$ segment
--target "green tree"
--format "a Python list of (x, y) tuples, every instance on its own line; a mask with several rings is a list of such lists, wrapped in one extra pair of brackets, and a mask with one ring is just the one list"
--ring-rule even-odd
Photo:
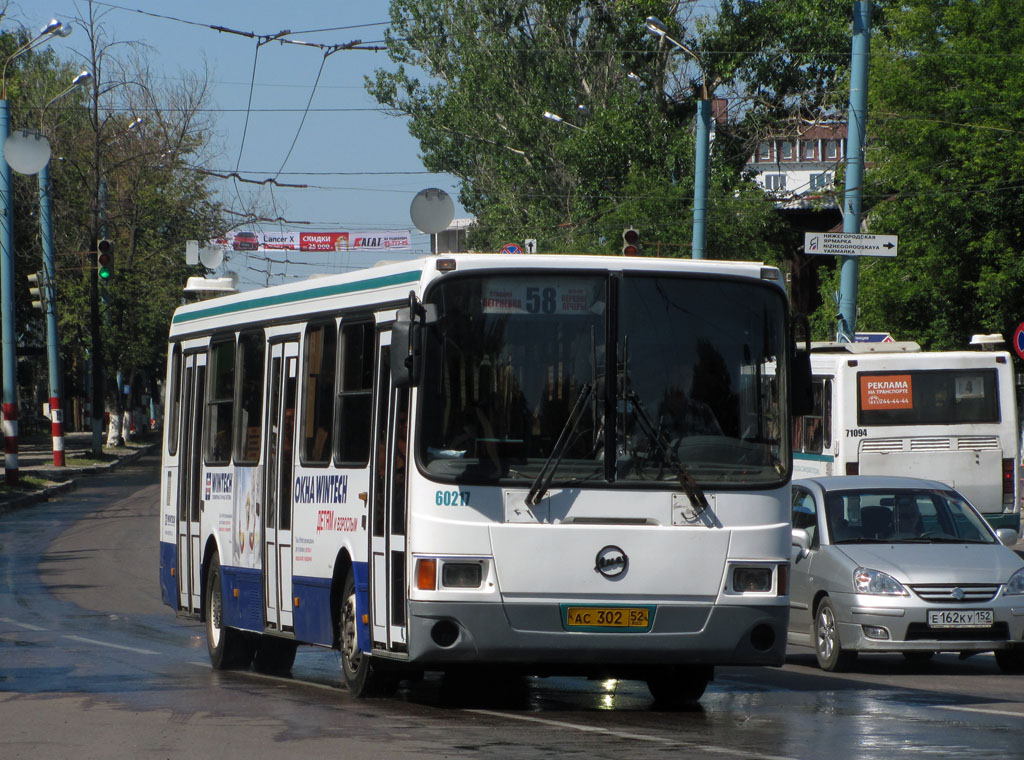
[[(62, 62), (52, 53), (26, 56), (7, 74), (14, 126), (43, 127), (52, 147), (51, 171), (62, 363), (66, 377), (64, 397), (84, 396), (86, 364), (96, 346), (104, 370), (100, 383), (117, 432), (123, 402), (138, 402), (137, 394), (126, 400), (112, 383), (118, 377), (135, 392), (163, 377), (167, 330), (173, 309), (180, 304), (186, 278), (202, 270), (184, 264), (185, 240), (214, 238), (222, 229), (221, 215), (204, 174), (194, 166), (203, 162), (211, 125), (202, 115), (207, 90), (203, 78), (185, 77), (173, 86), (158, 85), (146, 67), (144, 47), (110, 40), (92, 3), (85, 6), (83, 17), (74, 20), (87, 38), (81, 61)], [(15, 219), (19, 301), (28, 303), (25, 273), (37, 271), (41, 254), (36, 178), (22, 178), (16, 185)], [(115, 242), (114, 277), (95, 292), (96, 264), (89, 252), (102, 236)], [(42, 114), (41, 107), (64, 88), (83, 66), (94, 74), (89, 89), (68, 96)], [(44, 327), (38, 314), (19, 309), (19, 331), (40, 336)], [(98, 296), (98, 320), (90, 317), (94, 291)], [(0, 35), (0, 45), (11, 46), (10, 35)]]
[(1014, 21), (1024, 13), (1023, 0), (908, 0), (897, 15), (890, 15), (887, 33), (873, 40), (869, 99), (869, 147), (865, 202), (871, 231), (899, 235), (899, 258), (867, 261), (861, 268), (859, 330), (886, 330), (903, 339), (913, 339), (930, 349), (964, 348), (973, 332), (999, 332), (1009, 336), (1021, 319), (1020, 303), (1024, 302), (1024, 203), (1021, 199), (1021, 177), (1024, 170), (1024, 71), (1019, 64), (1024, 56), (1024, 28)]
[[(639, 228), (644, 253), (688, 257), (692, 223), (695, 97), (693, 84), (701, 78), (694, 61), (646, 32), (643, 19), (654, 13), (673, 20), (682, 4), (640, 0), (610, 4), (589, 0), (393, 0), (388, 45), (396, 70), (379, 70), (367, 88), (379, 101), (410, 120), (410, 132), (420, 141), (425, 165), (431, 170), (452, 173), (461, 179), (460, 201), (477, 219), (469, 243), (480, 250), (496, 250), (505, 243), (536, 236), (541, 251), (619, 253), (624, 226)], [(706, 256), (716, 258), (778, 260), (777, 223), (768, 202), (741, 171), (745, 156), (724, 126), (717, 130), (711, 162)], [(546, 111), (558, 113), (573, 125), (552, 123), (540, 117)]]

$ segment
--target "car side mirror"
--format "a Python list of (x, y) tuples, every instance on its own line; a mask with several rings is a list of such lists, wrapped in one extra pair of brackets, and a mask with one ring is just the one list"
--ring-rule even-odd
[(996, 530), (997, 537), (1002, 545), (1009, 547), (1013, 547), (1019, 541), (1019, 535), (1016, 530), (1009, 528), (1001, 528)]
[(808, 533), (805, 529), (794, 528), (792, 531), (792, 546), (799, 548), (799, 558), (802, 559), (809, 555), (810, 551), (810, 538)]

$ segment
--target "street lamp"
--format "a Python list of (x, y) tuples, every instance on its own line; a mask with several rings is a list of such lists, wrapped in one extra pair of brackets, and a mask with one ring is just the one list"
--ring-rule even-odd
[[(57, 313), (55, 266), (55, 253), (53, 243), (51, 203), (51, 186), (49, 170), (50, 163), (48, 160), (39, 171), (40, 217), (44, 282), (42, 286), (47, 289), (48, 297), (45, 301), (47, 345), (49, 376), (49, 396), (51, 427), (53, 446), (53, 464), (59, 468), (65, 465), (61, 375)], [(42, 108), (39, 131), (42, 135), (46, 109), (92, 79), (92, 74), (84, 69), (73, 80), (70, 86), (46, 103)]]
[(565, 120), (563, 117), (550, 111), (544, 111), (542, 115), (545, 119), (558, 123), (563, 124), (574, 129), (582, 131), (582, 127)]
[[(3, 407), (5, 443), (5, 483), (10, 486), (17, 484), (19, 479), (18, 456), (18, 408), (16, 362), (14, 290), (13, 209), (11, 169), (6, 159), (0, 162), (0, 248), (0, 299), (2, 314)], [(56, 19), (52, 19), (36, 36), (18, 48), (5, 60), (0, 77), (0, 148), (5, 150), (10, 126), (6, 87), (6, 70), (11, 61), (55, 36), (66, 37), (71, 31), (71, 27), (66, 27)]]
[(696, 61), (701, 72), (701, 91), (698, 103), (698, 115), (696, 136), (694, 184), (692, 259), (704, 259), (708, 168), (712, 106), (712, 101), (708, 88), (707, 73), (702, 59), (695, 51), (668, 35), (665, 25), (656, 17), (650, 16), (646, 18), (645, 27), (650, 33), (667, 41), (690, 56)]

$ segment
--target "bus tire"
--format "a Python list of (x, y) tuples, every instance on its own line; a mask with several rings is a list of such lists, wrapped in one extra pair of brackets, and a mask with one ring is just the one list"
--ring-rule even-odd
[(710, 665), (693, 665), (666, 668), (647, 678), (647, 687), (658, 706), (675, 709), (694, 705), (703, 695), (709, 682), (713, 680), (714, 668)]
[(814, 632), (815, 638), (815, 653), (820, 669), (830, 672), (842, 672), (850, 668), (856, 659), (858, 652), (843, 649), (841, 643), (834, 607), (827, 596), (820, 601), (815, 614)]
[(354, 576), (351, 568), (346, 576), (337, 623), (342, 675), (347, 689), (355, 697), (380, 697), (389, 696), (394, 693), (397, 687), (397, 679), (394, 674), (387, 671), (386, 666), (360, 650), (358, 642), (358, 628), (357, 601)]
[(213, 554), (207, 574), (206, 613), (206, 625), (208, 649), (212, 666), (216, 670), (236, 668), (248, 668), (253, 659), (254, 649), (252, 636), (238, 630), (223, 625), (223, 597), (221, 575), (221, 568), (218, 554)]
[(290, 673), (297, 652), (297, 643), (296, 641), (275, 636), (263, 635), (258, 638), (253, 663), (254, 669), (260, 673), (281, 675)]

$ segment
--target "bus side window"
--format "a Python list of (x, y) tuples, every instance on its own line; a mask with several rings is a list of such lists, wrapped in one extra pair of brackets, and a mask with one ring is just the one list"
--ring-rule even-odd
[(335, 421), (338, 448), (337, 459), (339, 464), (343, 463), (364, 466), (369, 462), (372, 414), (374, 360), (376, 336), (373, 321), (342, 322), (341, 333), (340, 381)]
[(794, 445), (798, 451), (809, 453), (821, 453), (826, 449), (831, 448), (831, 379), (823, 379), (819, 378), (814, 380), (812, 387), (813, 402), (812, 413), (801, 417), (794, 417), (793, 428), (793, 435)]
[(210, 353), (210, 369), (208, 377), (209, 387), (205, 430), (207, 431), (205, 450), (206, 463), (213, 465), (227, 465), (230, 461), (233, 438), (232, 433), (234, 402), (235, 358), (235, 340), (233, 335), (228, 339), (222, 339), (212, 343)]
[(265, 337), (262, 330), (240, 334), (238, 345), (238, 364), (239, 370), (236, 375), (238, 419), (234, 421), (236, 434), (235, 449), (235, 463), (255, 464), (259, 461), (261, 448), (264, 373)]
[(302, 443), (301, 453), (303, 464), (326, 464), (330, 462), (333, 447), (332, 438), (332, 422), (334, 418), (335, 383), (337, 332), (335, 324), (331, 322), (307, 327), (305, 343), (304, 377), (301, 408), (303, 412), (301, 439)]

